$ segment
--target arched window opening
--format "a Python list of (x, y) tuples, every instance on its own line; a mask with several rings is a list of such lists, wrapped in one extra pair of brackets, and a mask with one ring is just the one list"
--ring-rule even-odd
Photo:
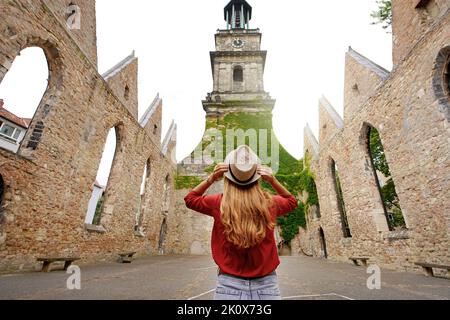
[(158, 130), (158, 127), (155, 123), (153, 130), (153, 134), (156, 135)]
[(416, 8), (417, 9), (421, 11), (422, 11), (422, 17), (424, 20), (431, 19), (435, 19), (440, 13), (440, 9), (438, 5), (435, 0), (422, 0), (417, 3)]
[(236, 82), (242, 82), (244, 81), (243, 68), (241, 66), (237, 66), (234, 68), (233, 75), (233, 81)]
[[(15, 153), (17, 153), (29, 127), (32, 119), (48, 87), (49, 69), (47, 59), (43, 50), (38, 47), (30, 47), (21, 51), (14, 61), (11, 67), (0, 84), (0, 147)], [(26, 94), (24, 94), (24, 88), (26, 88)]]
[(164, 191), (163, 201), (162, 210), (164, 213), (168, 213), (169, 212), (170, 204), (170, 176), (168, 173), (165, 178), (164, 184), (164, 188), (163, 193)]
[(389, 228), (391, 230), (406, 229), (406, 223), (402, 211), (396, 189), (387, 161), (379, 132), (373, 126), (367, 126), (367, 144), (375, 180), (377, 185)]
[(149, 180), (151, 175), (151, 167), (150, 158), (146, 163), (143, 174), (142, 179), (140, 190), (139, 201), (138, 210), (136, 216), (136, 222), (135, 231), (139, 232), (143, 232), (142, 229), (142, 224), (143, 222), (146, 205), (146, 195), (148, 192), (147, 188), (149, 184)]
[(103, 206), (107, 196), (107, 191), (109, 187), (108, 183), (109, 183), (111, 171), (117, 154), (117, 145), (119, 137), (118, 134), (119, 129), (117, 127), (110, 129), (110, 130), (106, 140), (95, 183), (94, 182), (91, 198), (88, 205), (88, 209), (85, 221), (85, 224), (100, 225)]
[(340, 213), (343, 236), (346, 238), (352, 238), (351, 232), (348, 221), (346, 209), (343, 194), (340, 177), (337, 165), (332, 158), (331, 168), (337, 201), (339, 213)]
[(3, 202), (4, 198), (5, 186), (4, 181), (2, 176), (0, 174), (0, 225), (4, 222), (5, 218), (4, 215)]
[(321, 252), (320, 257), (322, 257), (326, 259), (328, 258), (328, 254), (327, 250), (326, 241), (325, 235), (323, 230), (321, 226), (319, 229), (319, 237), (321, 248)]

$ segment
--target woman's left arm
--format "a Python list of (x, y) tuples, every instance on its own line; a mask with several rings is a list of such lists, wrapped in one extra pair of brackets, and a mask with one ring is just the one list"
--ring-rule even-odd
[(207, 180), (206, 180), (201, 183), (195, 188), (192, 191), (198, 194), (203, 195), (215, 182), (220, 180), (228, 170), (228, 165), (222, 164), (220, 164), (215, 167), (213, 174), (210, 175)]

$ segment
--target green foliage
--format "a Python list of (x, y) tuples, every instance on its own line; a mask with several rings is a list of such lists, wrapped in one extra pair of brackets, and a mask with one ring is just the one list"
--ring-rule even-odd
[(175, 189), (179, 190), (184, 189), (193, 189), (203, 181), (202, 179), (196, 176), (176, 176), (175, 181)]
[(383, 29), (388, 29), (392, 24), (392, 0), (377, 0), (378, 8), (377, 10), (372, 12), (371, 17), (376, 21), (372, 23), (374, 24), (382, 24)]

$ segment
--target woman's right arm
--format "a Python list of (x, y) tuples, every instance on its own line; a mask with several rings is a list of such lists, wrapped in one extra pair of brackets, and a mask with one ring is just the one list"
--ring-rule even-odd
[(224, 173), (228, 171), (228, 166), (220, 164), (215, 167), (214, 173), (208, 177), (209, 178), (201, 183), (195, 188), (184, 198), (186, 206), (190, 209), (204, 214), (212, 216), (213, 214), (213, 209), (217, 206), (217, 202), (219, 198), (218, 195), (212, 195), (204, 196), (204, 194), (215, 182), (219, 180), (223, 177)]

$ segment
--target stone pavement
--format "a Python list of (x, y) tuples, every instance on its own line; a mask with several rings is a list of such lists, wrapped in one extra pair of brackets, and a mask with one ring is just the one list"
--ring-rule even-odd
[[(60, 299), (64, 300), (75, 299), (114, 299), (187, 300), (207, 300), (212, 299), (216, 281), (216, 268), (211, 258), (206, 256), (155, 256), (134, 261), (130, 264), (106, 263), (81, 267), (81, 290), (68, 290), (65, 283), (70, 275), (62, 271), (54, 271), (50, 273), (29, 273), (0, 276), (0, 299)], [(450, 299), (450, 280), (438, 278), (429, 278), (421, 275), (382, 270), (382, 283), (381, 290), (369, 290), (366, 284), (368, 275), (365, 268), (352, 265), (305, 257), (282, 257), (278, 271), (281, 289), (284, 299), (297, 300), (326, 299), (340, 300), (381, 299), (393, 300), (402, 299)]]

